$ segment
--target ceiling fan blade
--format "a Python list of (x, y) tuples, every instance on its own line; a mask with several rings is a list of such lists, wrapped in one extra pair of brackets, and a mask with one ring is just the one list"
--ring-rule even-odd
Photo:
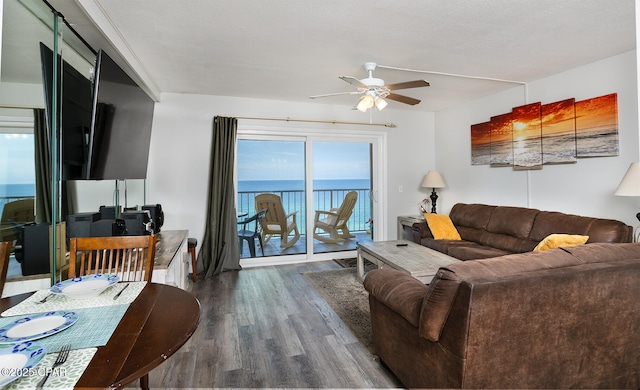
[(402, 95), (391, 93), (384, 98), (411, 105), (414, 105), (419, 104), (421, 101), (417, 99)]
[(343, 95), (350, 95), (361, 94), (365, 91), (354, 91), (350, 92), (347, 92), (333, 93), (317, 95), (309, 96), (310, 99), (320, 98), (327, 97)]
[(350, 76), (339, 76), (339, 78), (353, 85), (363, 88), (368, 88), (368, 86), (360, 81), (360, 80)]
[(422, 87), (427, 87), (431, 85), (425, 80), (413, 80), (415, 81), (410, 81), (393, 84), (387, 85), (385, 86), (390, 90), (396, 90), (413, 88)]

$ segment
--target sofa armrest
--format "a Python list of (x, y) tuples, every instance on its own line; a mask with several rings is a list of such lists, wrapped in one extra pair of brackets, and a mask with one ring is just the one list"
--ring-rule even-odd
[(433, 239), (434, 238), (432, 233), (429, 228), (426, 222), (422, 221), (421, 222), (417, 222), (412, 225), (413, 235), (414, 241), (420, 244), (420, 240), (424, 238), (429, 238)]
[(420, 317), (422, 310), (423, 301), (426, 295), (428, 287), (421, 282), (406, 273), (391, 269), (376, 269), (367, 273), (364, 282), (364, 286), (370, 295), (401, 316), (415, 327), (418, 327)]

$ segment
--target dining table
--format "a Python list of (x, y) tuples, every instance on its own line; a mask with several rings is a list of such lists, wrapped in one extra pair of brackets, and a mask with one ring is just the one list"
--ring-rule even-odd
[[(98, 346), (96, 351), (73, 388), (116, 388), (125, 386), (143, 377), (166, 360), (188, 341), (195, 331), (199, 323), (201, 310), (198, 299), (185, 290), (169, 285), (145, 282), (137, 293), (134, 288), (128, 289), (122, 293), (136, 293), (105, 345)], [(33, 292), (0, 299), (0, 309), (3, 313), (31, 297)], [(148, 385), (146, 380), (141, 380), (141, 387), (145, 389)], [(42, 297), (47, 292), (40, 291)]]

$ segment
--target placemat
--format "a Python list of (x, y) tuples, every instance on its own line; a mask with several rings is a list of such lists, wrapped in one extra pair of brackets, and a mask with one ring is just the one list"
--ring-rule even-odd
[[(41, 300), (51, 294), (49, 289), (36, 291), (33, 295), (17, 305), (2, 312), (1, 316), (5, 317), (55, 311), (64, 310), (74, 310), (84, 308), (92, 308), (104, 306), (127, 304), (133, 302), (145, 286), (147, 282), (144, 281), (140, 282), (123, 282), (114, 284), (97, 296), (83, 299), (76, 299), (61, 295), (54, 294), (47, 298), (46, 303), (37, 303)], [(129, 285), (116, 300), (112, 298), (126, 286), (124, 285)]]
[[(71, 344), (72, 348), (75, 349), (102, 346), (106, 344), (128, 308), (130, 304), (106, 306), (93, 308), (72, 310), (66, 311), (74, 311), (78, 316), (78, 320), (68, 328), (58, 333), (34, 341), (46, 347), (47, 351), (58, 351), (64, 344)], [(13, 322), (24, 316), (14, 316), (16, 317), (0, 318), (0, 329), (8, 326)]]
[(73, 389), (75, 385), (86, 369), (98, 348), (86, 348), (70, 351), (67, 361), (53, 371), (49, 370), (58, 356), (58, 352), (49, 353), (42, 359), (38, 365), (33, 368), (33, 373), (29, 375), (25, 375), (4, 387), (4, 389), (35, 389), (39, 383), (44, 377), (48, 371), (52, 372), (47, 381), (44, 388), (69, 389)]

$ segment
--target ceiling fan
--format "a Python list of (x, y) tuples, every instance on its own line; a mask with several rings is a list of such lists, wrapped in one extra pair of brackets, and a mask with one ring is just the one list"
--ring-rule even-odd
[(384, 109), (388, 104), (385, 99), (393, 100), (404, 104), (415, 105), (420, 103), (420, 100), (391, 92), (391, 91), (405, 89), (421, 87), (426, 87), (430, 85), (426, 80), (417, 80), (385, 85), (384, 80), (373, 77), (373, 72), (378, 64), (371, 62), (366, 62), (363, 67), (368, 71), (368, 77), (360, 80), (350, 76), (340, 76), (339, 78), (357, 87), (358, 91), (326, 94), (310, 96), (311, 99), (341, 95), (363, 95), (358, 102), (355, 108), (362, 112), (364, 112), (375, 105), (378, 110)]

